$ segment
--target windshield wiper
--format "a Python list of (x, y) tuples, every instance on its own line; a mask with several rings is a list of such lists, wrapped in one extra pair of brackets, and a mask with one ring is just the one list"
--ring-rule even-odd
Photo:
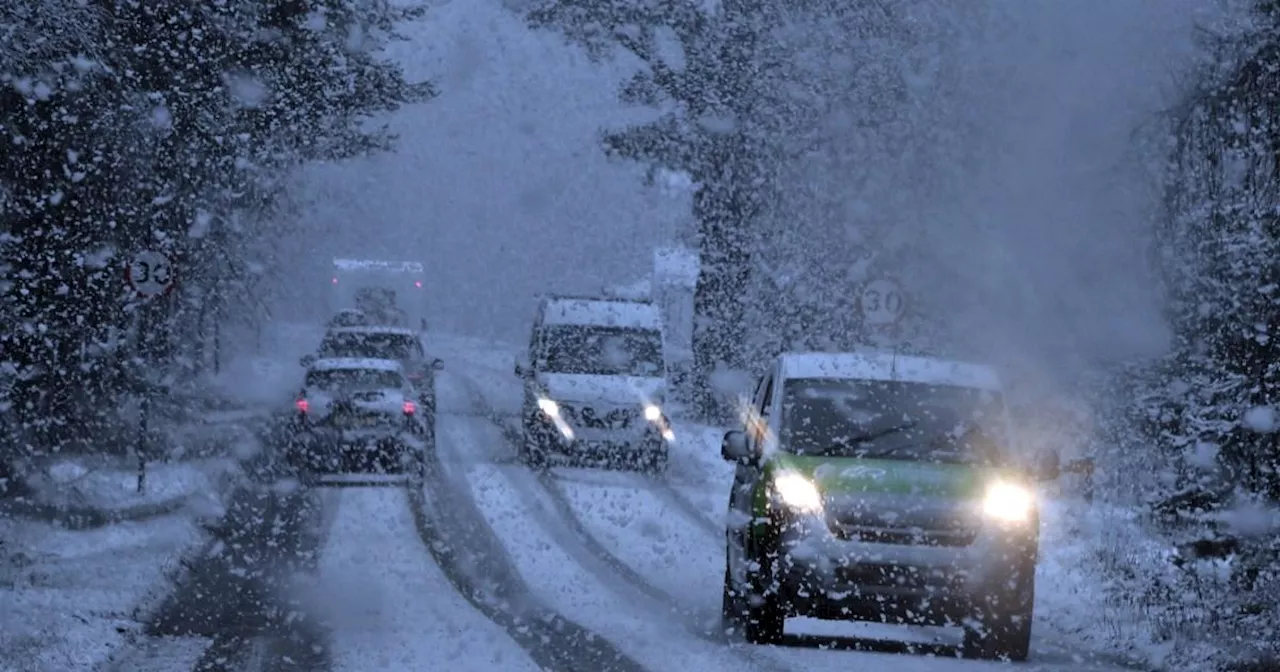
[[(910, 430), (916, 427), (919, 424), (915, 421), (893, 426), (874, 432), (848, 438), (838, 441), (830, 447), (834, 449), (856, 449), (856, 446), (872, 442), (881, 438)], [(864, 451), (858, 450), (859, 456), (865, 457)]]

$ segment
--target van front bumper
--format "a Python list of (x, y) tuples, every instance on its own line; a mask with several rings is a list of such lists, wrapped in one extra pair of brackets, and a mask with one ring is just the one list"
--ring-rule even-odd
[(778, 594), (789, 615), (836, 620), (862, 620), (894, 624), (955, 625), (973, 616), (978, 605), (1005, 601), (1024, 594), (1034, 580), (1038, 536), (1023, 528), (983, 530), (971, 545), (962, 546), (935, 546), (847, 541), (820, 532), (808, 535), (784, 534), (774, 572)]

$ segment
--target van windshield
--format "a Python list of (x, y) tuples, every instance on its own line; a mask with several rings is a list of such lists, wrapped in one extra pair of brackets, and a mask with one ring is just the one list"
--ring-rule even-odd
[(806, 456), (849, 457), (954, 463), (978, 463), (996, 465), (1003, 463), (1004, 408), (1002, 395), (996, 391), (954, 386), (897, 381), (793, 379), (784, 384), (779, 444), (784, 451)]
[(538, 331), (534, 365), (536, 369), (550, 373), (633, 376), (638, 377), (659, 377), (663, 375), (662, 339), (659, 330), (585, 325), (548, 325)]

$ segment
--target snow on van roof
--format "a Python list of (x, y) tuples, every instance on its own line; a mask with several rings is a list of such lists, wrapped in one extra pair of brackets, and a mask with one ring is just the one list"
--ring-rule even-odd
[(892, 352), (868, 351), (855, 353), (789, 353), (781, 355), (782, 376), (787, 379), (815, 378), (820, 379), (851, 379), (897, 381), (997, 390), (1002, 387), (998, 374), (989, 366), (936, 358), (907, 355), (896, 355)]
[(373, 370), (402, 372), (402, 366), (398, 361), (394, 360), (375, 358), (323, 358), (315, 361), (310, 368), (317, 371), (344, 370)]
[(328, 330), (329, 333), (383, 334), (390, 334), (406, 336), (417, 336), (421, 333), (411, 328), (387, 325), (361, 325), (363, 326), (333, 327)]
[(543, 324), (552, 325), (578, 325), (605, 326), (656, 329), (661, 329), (661, 316), (657, 306), (648, 302), (617, 300), (574, 298), (548, 298), (543, 308)]
[(424, 265), (419, 262), (351, 259), (333, 258), (333, 264), (336, 269), (342, 271), (354, 271), (358, 270), (371, 271), (386, 271), (417, 274), (422, 274), (426, 271)]

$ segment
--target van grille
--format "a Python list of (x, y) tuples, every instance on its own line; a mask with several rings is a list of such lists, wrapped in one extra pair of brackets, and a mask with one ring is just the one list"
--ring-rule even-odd
[(842, 540), (872, 543), (938, 547), (959, 547), (971, 545), (977, 537), (977, 529), (960, 527), (948, 529), (926, 529), (915, 527), (878, 527), (837, 523), (831, 525), (833, 533)]

